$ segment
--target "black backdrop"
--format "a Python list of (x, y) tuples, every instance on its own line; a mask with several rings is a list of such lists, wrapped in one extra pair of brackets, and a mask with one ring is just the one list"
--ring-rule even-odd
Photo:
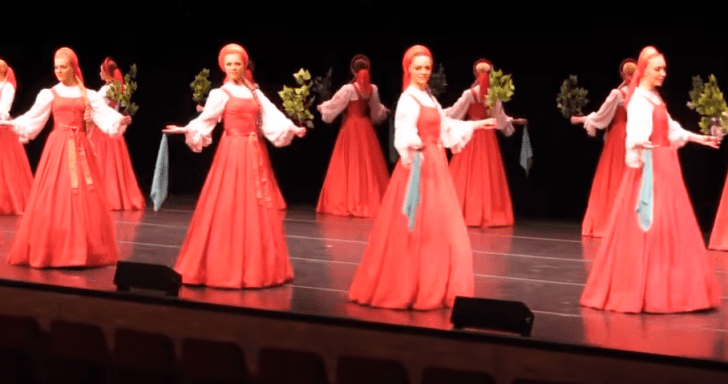
[[(27, 112), (39, 91), (56, 83), (52, 69), (54, 50), (65, 45), (77, 51), (88, 88), (97, 89), (102, 85), (97, 70), (105, 55), (113, 57), (125, 71), (133, 63), (137, 63), (139, 88), (134, 98), (140, 108), (125, 136), (142, 190), (148, 195), (162, 128), (166, 123), (184, 124), (196, 115), (189, 84), (202, 67), (211, 69), (213, 86), (219, 86), (223, 76), (217, 65), (218, 50), (231, 41), (243, 45), (256, 65), (255, 78), (269, 99), (280, 106), (277, 92), (284, 84), (294, 85), (292, 74), (302, 67), (319, 76), (332, 66), (334, 90), (350, 79), (349, 60), (357, 53), (367, 54), (373, 62), (372, 81), (379, 86), (383, 103), (394, 110), (401, 88), (401, 60), (403, 52), (413, 44), (425, 44), (432, 50), (436, 64), (444, 64), (449, 88), (439, 99), (443, 106), (450, 106), (473, 81), (472, 64), (480, 57), (491, 59), (496, 68), (512, 74), (517, 91), (505, 109), (511, 116), (527, 118), (535, 158), (529, 178), (518, 165), (522, 131), (500, 141), (517, 216), (572, 220), (582, 218), (602, 145), (602, 134), (590, 139), (580, 126), (571, 126), (558, 112), (555, 101), (561, 82), (570, 74), (576, 74), (590, 93), (587, 111), (597, 110), (612, 88), (619, 84), (618, 67), (623, 58), (636, 57), (644, 45), (654, 45), (666, 55), (669, 75), (662, 89), (671, 115), (688, 130), (697, 131), (698, 115), (686, 107), (692, 75), (717, 75), (721, 86), (727, 87), (721, 29), (701, 20), (688, 25), (685, 10), (672, 10), (671, 15), (685, 17), (681, 22), (647, 17), (664, 8), (634, 10), (631, 19), (609, 9), (584, 12), (522, 2), (507, 10), (483, 3), (442, 2), (436, 7), (422, 3), (400, 3), (376, 1), (323, 3), (177, 1), (76, 4), (68, 2), (45, 5), (17, 3), (4, 4), (0, 54), (15, 69), (19, 84), (11, 115)], [(290, 203), (316, 204), (341, 119), (330, 125), (321, 122), (317, 114), (316, 126), (306, 137), (285, 148), (270, 148), (272, 163), (284, 195)], [(691, 144), (680, 151), (685, 181), (703, 231), (710, 231), (728, 167), (728, 144), (718, 151)], [(170, 194), (199, 194), (216, 149), (215, 143), (200, 154), (191, 153), (180, 136), (170, 139), (171, 173)], [(37, 166), (50, 125), (26, 147), (33, 170)], [(377, 127), (384, 150), (388, 150), (388, 125)]]

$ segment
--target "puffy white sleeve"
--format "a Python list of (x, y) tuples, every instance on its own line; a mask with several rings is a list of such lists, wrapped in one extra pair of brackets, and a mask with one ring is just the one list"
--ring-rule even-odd
[(29, 111), (13, 120), (13, 129), (18, 135), (21, 142), (26, 143), (30, 140), (34, 139), (45, 126), (50, 116), (52, 103), (54, 96), (50, 89), (43, 89), (38, 95), (34, 104)]
[(629, 103), (627, 109), (626, 138), (626, 164), (631, 167), (638, 168), (642, 166), (644, 159), (644, 149), (637, 149), (635, 144), (648, 141), (652, 131), (652, 115), (654, 107), (646, 98), (635, 93)]
[(440, 139), (445, 147), (450, 148), (453, 153), (459, 153), (470, 140), (477, 122), (475, 121), (464, 121), (451, 118), (446, 116), (443, 112), (438, 102), (437, 106), (441, 117), (441, 122)]
[(126, 125), (122, 124), (121, 121), (124, 117), (123, 115), (114, 109), (107, 105), (103, 98), (93, 91), (87, 90), (87, 98), (88, 96), (91, 112), (91, 118), (95, 125), (103, 131), (113, 137), (123, 133), (126, 129)]
[(324, 102), (319, 105), (318, 109), (321, 113), (323, 122), (330, 123), (345, 109), (346, 109), (351, 100), (353, 100), (356, 92), (352, 84), (346, 84), (337, 91), (330, 100)]
[(0, 86), (0, 120), (9, 119), (9, 112), (13, 102), (15, 94), (15, 87), (11, 84), (6, 82), (4, 85)]
[(419, 117), (420, 107), (413, 97), (407, 94), (402, 94), (398, 102), (395, 113), (395, 120), (394, 147), (402, 158), (404, 163), (411, 163), (413, 152), (409, 148), (413, 146), (422, 146), (422, 141), (418, 134), (417, 123)]
[(503, 105), (501, 101), (497, 101), (494, 110), (493, 116), (496, 121), (496, 129), (500, 130), (506, 137), (513, 135), (515, 129), (512, 123), (513, 118), (507, 115), (504, 110)]
[(286, 146), (290, 144), (295, 134), (293, 130), (297, 126), (289, 119), (273, 104), (269, 100), (260, 90), (256, 89), (256, 94), (263, 110), (262, 119), (262, 125), (261, 129), (263, 134), (274, 146), (279, 147)]
[(224, 109), (229, 97), (223, 90), (218, 89), (211, 90), (203, 110), (198, 117), (194, 119), (186, 126), (187, 130), (185, 137), (186, 144), (195, 152), (199, 152), (205, 147), (211, 144), (212, 140), (211, 134), (223, 115)]
[(614, 117), (618, 106), (622, 104), (623, 100), (621, 92), (617, 89), (613, 89), (610, 93), (606, 100), (597, 112), (593, 112), (588, 115), (587, 116), (584, 123), (584, 128), (590, 136), (596, 136), (596, 129), (604, 129), (609, 126)]
[(111, 101), (107, 96), (109, 88), (110, 88), (109, 85), (104, 85), (99, 89), (98, 94), (103, 100), (107, 105), (110, 105)]
[(673, 120), (668, 113), (669, 126), (669, 130), (668, 137), (672, 144), (679, 148), (685, 145), (689, 141), (691, 137), (695, 137), (700, 136), (697, 134), (684, 129), (679, 123)]
[(372, 94), (369, 101), (370, 113), (373, 124), (378, 124), (387, 118), (388, 109), (381, 103), (379, 94), (378, 89), (376, 85), (372, 84)]
[(443, 111), (448, 117), (461, 120), (465, 117), (471, 105), (474, 101), (472, 93), (470, 89), (466, 89), (463, 93), (461, 97), (451, 107), (447, 108)]

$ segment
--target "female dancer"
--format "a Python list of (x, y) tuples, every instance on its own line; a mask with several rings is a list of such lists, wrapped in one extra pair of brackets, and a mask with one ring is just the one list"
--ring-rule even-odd
[[(271, 184), (271, 188), (273, 195), (273, 202), (277, 205), (279, 209), (284, 210), (288, 207), (278, 185), (277, 180), (273, 171), (268, 151), (267, 145), (262, 145), (261, 150), (263, 151), (262, 158), (265, 163), (266, 172)], [(254, 80), (253, 73), (254, 68), (252, 59), (249, 58), (247, 66), (245, 70), (244, 76), (253, 87), (259, 88), (257, 82)], [(201, 106), (197, 104), (197, 111), (201, 112), (205, 109)]]
[(185, 127), (168, 125), (164, 133), (185, 133), (188, 146), (196, 153), (211, 143), (211, 132), (222, 116), (225, 131), (199, 199), (183, 246), (174, 269), (182, 275), (183, 283), (223, 288), (257, 288), (282, 284), (292, 279), (293, 273), (289, 259), (282, 220), (274, 200), (272, 186), (265, 167), (263, 135), (278, 147), (289, 145), (294, 135), (303, 137), (307, 129), (296, 126), (288, 119), (252, 84), (243, 76), (249, 55), (238, 44), (229, 44), (221, 49), (218, 59), (220, 67), (227, 75), (222, 87), (211, 91), (203, 112)]
[[(461, 209), (467, 226), (488, 227), (510, 226), (514, 225), (512, 204), (507, 180), (495, 131), (491, 130), (481, 130), (475, 133), (470, 143), (463, 148), (462, 152), (453, 154), (449, 167)], [(490, 117), (488, 107), (484, 104), (490, 85), (489, 79), (492, 66), (488, 60), (480, 59), (474, 65), (475, 84), (463, 94), (453, 106), (445, 110), (447, 116), (456, 119), (476, 120)], [(513, 119), (505, 114), (499, 101), (495, 109), (497, 129), (502, 131), (505, 136), (511, 136), (514, 131), (513, 123), (524, 124), (526, 119)]]
[(662, 84), (666, 75), (665, 58), (653, 47), (645, 47), (640, 55), (636, 72), (630, 83), (625, 102), (627, 106), (626, 141), (626, 161), (627, 165), (606, 232), (595, 259), (581, 299), (581, 305), (613, 311), (635, 313), (642, 312), (670, 313), (700, 310), (720, 305), (720, 290), (711, 259), (707, 252), (684, 184), (676, 149), (689, 141), (717, 148), (719, 144), (719, 138), (691, 133), (671, 119), (657, 90)]
[(29, 194), (32, 185), (33, 177), (26, 153), (17, 136), (8, 125), (3, 126), (2, 122), (10, 119), (9, 111), (13, 101), (17, 85), (13, 69), (4, 61), (0, 59), (0, 215), (20, 215), (24, 212)]
[[(362, 260), (350, 289), (349, 300), (374, 307), (424, 310), (452, 306), (456, 296), (472, 296), (474, 292), (474, 276), (471, 244), (448, 169), (444, 147), (450, 147), (455, 152), (460, 151), (470, 139), (474, 129), (495, 128), (494, 119), (464, 122), (445, 117), (439, 104), (428, 91), (428, 83), (432, 70), (432, 55), (427, 47), (416, 45), (406, 51), (403, 61), (403, 93), (399, 100), (395, 116), (395, 146), (402, 158), (397, 164), (385, 193)], [(403, 212), (403, 204), (410, 201), (405, 197), (412, 167), (421, 158), (420, 196), (413, 223)]]
[(609, 126), (609, 129), (605, 135), (605, 145), (599, 160), (589, 198), (588, 205), (582, 226), (582, 236), (604, 237), (613, 204), (620, 184), (625, 167), (625, 143), (627, 114), (624, 102), (628, 85), (636, 68), (636, 62), (630, 58), (622, 62), (620, 72), (623, 82), (617, 89), (612, 90), (607, 99), (597, 112), (593, 112), (587, 116), (573, 116), (570, 121), (574, 124), (582, 123), (590, 136), (596, 136), (596, 129), (602, 129)]
[(104, 266), (116, 263), (117, 255), (113, 224), (105, 197), (102, 181), (95, 157), (86, 135), (92, 122), (100, 129), (111, 135), (122, 134), (132, 118), (123, 116), (105, 104), (101, 96), (85, 87), (76, 54), (70, 48), (61, 48), (54, 54), (55, 73), (59, 83), (52, 88), (42, 90), (29, 112), (9, 122), (24, 143), (36, 137), (52, 113), (54, 122), (54, 129), (48, 137), (32, 186), (27, 206), (8, 258), (10, 264), (35, 267), (94, 266)]
[[(127, 145), (123, 136), (112, 137), (98, 130), (93, 129), (89, 135), (102, 177), (108, 205), (111, 210), (142, 210), (145, 206), (145, 200), (139, 188), (130, 159)], [(107, 104), (118, 111), (119, 107), (116, 103), (106, 97), (111, 83), (116, 82), (120, 83), (123, 91), (124, 79), (117, 65), (112, 59), (107, 57), (101, 66), (100, 77), (107, 83), (97, 92)]]
[(317, 212), (342, 216), (373, 217), (378, 209), (384, 191), (389, 180), (389, 176), (383, 153), (372, 124), (378, 123), (385, 119), (389, 110), (381, 104), (376, 85), (370, 83), (370, 61), (366, 56), (358, 55), (352, 60), (350, 68), (355, 77), (352, 83), (344, 85), (330, 100), (318, 106), (324, 122), (331, 123), (337, 115), (346, 110), (340, 133), (335, 145), (318, 203)]

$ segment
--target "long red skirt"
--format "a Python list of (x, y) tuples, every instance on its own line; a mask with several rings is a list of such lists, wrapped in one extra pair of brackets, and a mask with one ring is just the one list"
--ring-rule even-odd
[(105, 194), (94, 155), (84, 133), (77, 133), (77, 138), (68, 130), (55, 129), (48, 137), (30, 193), (28, 203), (8, 258), (10, 264), (37, 267), (90, 267), (114, 265), (118, 256), (113, 222), (105, 198)]
[(452, 306), (456, 296), (473, 296), (475, 283), (472, 248), (448, 168), (444, 150), (433, 144), (424, 146), (421, 176), (421, 198), (417, 210), (413, 232), (409, 231), (407, 218), (402, 212), (410, 171), (398, 162), (382, 201), (382, 206), (375, 220), (363, 258), (350, 289), (349, 300), (376, 307), (425, 310)]
[(642, 168), (626, 168), (621, 186), (617, 194), (608, 230), (595, 259), (581, 299), (581, 305), (620, 312), (637, 313), (641, 312), (668, 313), (686, 312), (720, 306), (720, 290), (712, 261), (706, 250), (684, 183), (676, 150), (665, 147), (653, 149), (654, 208), (652, 225), (644, 232), (639, 224), (636, 208), (641, 186)]
[(23, 146), (18, 140), (18, 136), (13, 132), (9, 126), (0, 126), (0, 215), (21, 215), (25, 210), (27, 202), (33, 181), (33, 178), (27, 155)]
[(476, 130), (473, 134), (472, 140), (465, 146), (461, 152), (453, 155), (449, 166), (460, 206), (467, 226), (490, 227), (510, 226), (514, 225), (514, 221), (511, 197), (495, 130)]
[(582, 224), (582, 236), (603, 237), (606, 233), (612, 208), (626, 167), (625, 160), (626, 122), (616, 122), (606, 134), (606, 141), (598, 163), (588, 202), (587, 209)]
[(257, 136), (236, 136), (224, 134), (222, 138), (193, 215), (183, 247), (176, 263), (175, 270), (182, 275), (183, 283), (223, 288), (259, 288), (282, 284), (293, 279), (293, 270), (289, 260), (280, 207), (271, 200), (269, 204), (263, 202), (257, 186), (265, 184), (262, 142)]
[(368, 118), (355, 115), (348, 115), (345, 119), (335, 145), (317, 206), (317, 212), (341, 216), (374, 217), (378, 209), (389, 179), (388, 172), (383, 153), (371, 122)]
[(90, 139), (92, 146), (94, 150), (104, 185), (109, 208), (113, 210), (142, 210), (145, 206), (145, 199), (140, 190), (131, 162), (127, 145), (123, 136), (111, 137), (94, 126)]

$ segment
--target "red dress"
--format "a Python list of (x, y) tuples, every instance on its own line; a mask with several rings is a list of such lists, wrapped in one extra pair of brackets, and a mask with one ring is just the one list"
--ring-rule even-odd
[(230, 98), (225, 106), (223, 117), (224, 133), (192, 218), (186, 238), (174, 269), (182, 275), (183, 283), (223, 288), (257, 288), (283, 284), (293, 279), (293, 271), (289, 259), (282, 218), (273, 197), (272, 187), (265, 163), (265, 144), (259, 135), (256, 123), (259, 107), (254, 99), (233, 97), (227, 90), (223, 89)]
[[(624, 105), (618, 105), (610, 127), (606, 134), (606, 140), (596, 171), (589, 198), (588, 205), (582, 225), (582, 236), (601, 237), (605, 236), (610, 215), (622, 178), (625, 169), (626, 129), (627, 113)], [(623, 87), (620, 91), (623, 101), (625, 98), (625, 91)]]
[(402, 212), (410, 171), (398, 162), (382, 201), (382, 206), (375, 220), (363, 258), (350, 288), (349, 299), (360, 304), (386, 308), (426, 310), (452, 306), (456, 296), (473, 296), (475, 282), (471, 244), (462, 215), (457, 203), (455, 191), (447, 166), (446, 154), (439, 141), (440, 129), (440, 114), (436, 108), (421, 105), (417, 124), (418, 134), (422, 141), (424, 158), (421, 170), (421, 194), (413, 232), (409, 232), (408, 219)]
[(16, 134), (12, 130), (10, 126), (4, 126), (0, 125), (0, 215), (22, 215), (25, 210), (30, 191), (33, 181), (33, 177), (26, 153)]
[(287, 209), (287, 204), (281, 192), (274, 173), (268, 152), (265, 142), (262, 142), (262, 146), (261, 148), (262, 154), (262, 158), (265, 163), (266, 173), (271, 186), (273, 202), (278, 208), (278, 209), (283, 210)]
[(724, 187), (719, 205), (715, 219), (714, 224), (710, 238), (708, 248), (712, 250), (728, 251), (728, 182)]
[(131, 163), (127, 146), (123, 135), (112, 137), (94, 126), (93, 130), (89, 137), (102, 177), (108, 203), (110, 210), (142, 210), (145, 206), (145, 199), (140, 190)]
[(358, 99), (349, 103), (333, 152), (317, 206), (317, 212), (341, 216), (374, 217), (378, 209), (389, 179), (389, 175), (382, 151), (370, 117), (369, 101), (354, 84)]
[(653, 149), (653, 217), (651, 226), (646, 232), (641, 228), (636, 210), (641, 187), (643, 168), (626, 167), (621, 185), (618, 191), (606, 234), (595, 258), (581, 298), (581, 305), (613, 311), (636, 313), (642, 312), (663, 313), (686, 312), (720, 306), (720, 289), (711, 259), (707, 252), (684, 184), (677, 152), (670, 147), (668, 118), (664, 103), (655, 105), (653, 113), (653, 129), (650, 140), (657, 147)]
[[(511, 198), (498, 141), (495, 130), (476, 130), (471, 140), (460, 153), (453, 154), (449, 166), (459, 203), (467, 226), (486, 227), (513, 226), (514, 222)], [(470, 105), (467, 115), (467, 119), (472, 120), (484, 119), (489, 117), (487, 106), (480, 102), (475, 102)], [(478, 100), (478, 96), (472, 88), (473, 99)]]
[(55, 128), (48, 137), (30, 193), (28, 203), (8, 258), (10, 264), (37, 267), (107, 266), (117, 263), (117, 250), (114, 233), (114, 226), (106, 201), (100, 175), (93, 152), (86, 136), (84, 118), (85, 105), (82, 98), (62, 98), (52, 89), (54, 98), (51, 107)]

